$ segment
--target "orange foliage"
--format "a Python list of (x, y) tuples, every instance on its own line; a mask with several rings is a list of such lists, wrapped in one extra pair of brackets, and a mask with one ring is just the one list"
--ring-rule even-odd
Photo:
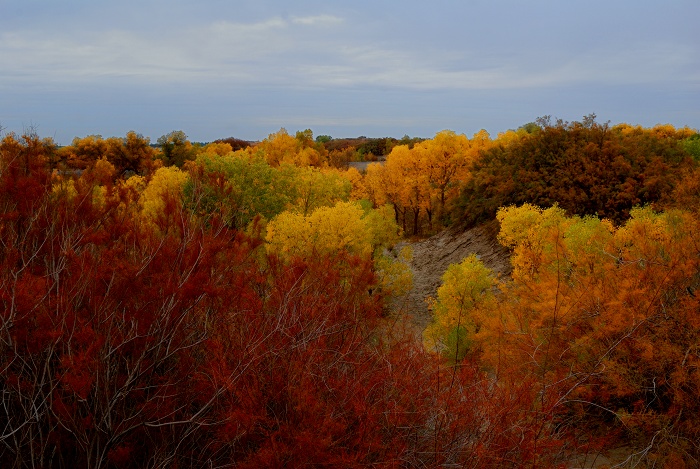
[(662, 432), (667, 436), (656, 441), (651, 452), (655, 454), (683, 454), (692, 450), (678, 442), (698, 439), (698, 405), (694, 398), (700, 390), (700, 372), (689, 364), (699, 359), (700, 321), (696, 314), (700, 305), (694, 291), (700, 286), (700, 259), (697, 254), (700, 243), (700, 220), (690, 213), (678, 211), (655, 213), (649, 208), (633, 210), (629, 221), (619, 228), (595, 218), (568, 217), (557, 207), (544, 210), (527, 205), (500, 210), (498, 215), (502, 225), (501, 241), (513, 248), (513, 280), (502, 285), (503, 295), (493, 312), (483, 312), (477, 319), (481, 328), (471, 337), (482, 351), (482, 363), (495, 374), (513, 379), (530, 380), (540, 388), (540, 402), (563, 418), (595, 433), (604, 428), (620, 431), (636, 445), (636, 437), (651, 441)]
[(472, 140), (451, 131), (441, 131), (432, 139), (418, 143), (411, 147), (407, 145), (394, 146), (383, 166), (375, 165), (368, 166), (365, 184), (370, 199), (376, 206), (388, 202), (394, 206), (397, 220), (406, 232), (410, 226), (413, 235), (419, 234), (425, 225), (431, 231), (436, 218), (444, 224), (448, 222), (449, 208), (459, 193), (462, 185), (468, 177), (467, 165), (475, 158), (478, 151), (490, 145), (490, 138), (484, 130), (475, 134)]

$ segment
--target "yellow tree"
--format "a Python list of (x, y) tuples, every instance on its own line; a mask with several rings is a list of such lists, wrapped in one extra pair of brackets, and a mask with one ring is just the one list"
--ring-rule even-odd
[(425, 210), (427, 214), (430, 209), (430, 195), (427, 175), (421, 166), (421, 162), (418, 152), (410, 149), (405, 145), (400, 145), (393, 148), (383, 167), (383, 185), (388, 201), (395, 205), (402, 215), (403, 228), (406, 232), (407, 210), (412, 214), (412, 229), (414, 236), (420, 232), (420, 215)]
[(424, 332), (424, 342), (427, 348), (441, 353), (447, 358), (454, 363), (460, 362), (469, 351), (475, 334), (479, 329), (481, 320), (477, 311), (482, 308), (490, 310), (493, 306), (494, 298), (492, 290), (495, 285), (493, 274), (473, 253), (458, 264), (451, 264), (442, 278), (442, 283), (437, 292), (437, 298), (431, 302), (432, 306), (433, 320)]
[(309, 166), (295, 166), (285, 163), (278, 169), (285, 192), (290, 200), (288, 209), (299, 212), (304, 215), (308, 215), (321, 206), (331, 206), (340, 201), (345, 201), (349, 199), (353, 184), (336, 169), (321, 169)]
[(297, 132), (296, 138), (289, 135), (286, 129), (282, 128), (276, 133), (271, 134), (264, 140), (254, 147), (251, 152), (265, 159), (271, 166), (275, 167), (285, 163), (298, 166), (322, 166), (325, 160), (324, 156), (317, 149), (312, 137), (311, 131)]
[(409, 266), (411, 255), (410, 249), (402, 249), (395, 258), (384, 253), (400, 239), (400, 231), (393, 218), (393, 209), (388, 205), (375, 209), (366, 209), (356, 202), (340, 202), (333, 206), (317, 208), (309, 215), (287, 211), (280, 214), (268, 223), (267, 232), (268, 252), (273, 253), (286, 260), (296, 257), (307, 259), (315, 257), (338, 256), (341, 252), (368, 259), (373, 258), (375, 271), (379, 281), (378, 285), (384, 293), (396, 296), (405, 295), (412, 286), (412, 272)]
[(428, 185), (427, 189), (430, 193), (431, 203), (425, 207), (432, 223), (432, 213), (436, 206), (438, 216), (443, 216), (448, 198), (454, 198), (458, 193), (458, 182), (464, 179), (467, 165), (469, 159), (470, 142), (464, 134), (457, 135), (454, 131), (445, 130), (436, 134), (434, 138), (416, 145), (412, 151), (416, 154), (425, 175), (425, 181)]
[(225, 156), (233, 152), (232, 146), (228, 143), (222, 142), (212, 142), (203, 147), (203, 148), (200, 152), (200, 154), (204, 153), (217, 155), (220, 156)]
[(364, 211), (358, 204), (349, 202), (340, 202), (332, 207), (320, 207), (307, 216), (300, 213), (283, 212), (268, 223), (267, 231), (268, 250), (285, 258), (321, 256), (330, 255), (343, 251), (360, 256), (367, 257), (371, 255), (373, 246), (364, 216)]
[(372, 243), (372, 249), (375, 255), (380, 255), (382, 250), (386, 247), (391, 247), (398, 243), (401, 238), (402, 233), (395, 221), (394, 216), (393, 209), (388, 203), (375, 209), (366, 209), (364, 216), (368, 233)]
[(166, 227), (171, 223), (171, 216), (182, 203), (182, 197), (185, 184), (188, 178), (187, 174), (175, 166), (160, 168), (156, 171), (141, 194), (139, 203), (142, 208), (141, 212), (144, 219), (152, 223), (159, 223)]
[(346, 170), (341, 172), (339, 174), (350, 182), (352, 187), (350, 195), (350, 200), (367, 200), (373, 203), (377, 202), (370, 200), (369, 192), (362, 175), (355, 167), (350, 167)]
[[(384, 181), (384, 169), (382, 165), (378, 163), (370, 163), (365, 170), (363, 177), (363, 183), (366, 194), (366, 198), (371, 202), (373, 207), (377, 207), (387, 203), (394, 203), (389, 198), (384, 189), (391, 189), (391, 187), (386, 187)], [(397, 223), (400, 223), (398, 210), (396, 210), (395, 217)]]

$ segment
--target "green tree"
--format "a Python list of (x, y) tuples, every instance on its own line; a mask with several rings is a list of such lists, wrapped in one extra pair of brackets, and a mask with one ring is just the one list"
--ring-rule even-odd
[(692, 157), (696, 162), (700, 162), (700, 133), (695, 133), (695, 134), (687, 138), (682, 141), (682, 145), (685, 151), (692, 156)]
[(187, 139), (187, 135), (182, 130), (177, 130), (169, 133), (158, 138), (157, 143), (161, 150), (161, 156), (164, 163), (167, 167), (173, 165), (179, 168), (183, 167), (184, 163), (195, 158), (195, 150), (192, 145)]
[(227, 226), (240, 230), (245, 229), (258, 214), (268, 220), (285, 210), (291, 200), (287, 192), (280, 190), (285, 180), (277, 169), (270, 166), (267, 162), (260, 158), (232, 153), (222, 156), (212, 153), (201, 153), (193, 164), (189, 165), (191, 179), (185, 187), (186, 198), (196, 204), (197, 209), (208, 214), (216, 213), (222, 217)]

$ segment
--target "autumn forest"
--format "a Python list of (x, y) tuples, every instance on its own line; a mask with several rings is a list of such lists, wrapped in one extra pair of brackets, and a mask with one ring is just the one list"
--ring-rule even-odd
[[(134, 131), (120, 137), (85, 136), (64, 147), (34, 132), (4, 133), (0, 142), (0, 468), (257, 468), (261, 467), (512, 468), (599, 467), (614, 452), (620, 467), (700, 467), (700, 134), (692, 128), (601, 123), (592, 114), (572, 123), (545, 117), (494, 137), (483, 130), (470, 137), (445, 130), (431, 138), (341, 139), (282, 129), (257, 143), (230, 138), (204, 144), (190, 142), (183, 131), (174, 131), (153, 142)], [(487, 225), (510, 254), (510, 273), (498, 276), (474, 254), (448, 267), (436, 292), (426, 298), (432, 322), (418, 331), (400, 301), (412, 287), (411, 242), (446, 230), (464, 230)]]

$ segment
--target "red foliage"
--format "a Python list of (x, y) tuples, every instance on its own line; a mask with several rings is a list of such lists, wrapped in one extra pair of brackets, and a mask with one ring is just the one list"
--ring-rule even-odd
[(412, 335), (391, 333), (382, 318), (382, 299), (376, 292), (371, 262), (349, 256), (295, 260), (287, 264), (266, 255), (258, 240), (224, 228), (213, 218), (204, 223), (191, 211), (170, 203), (162, 219), (178, 222), (155, 228), (128, 213), (129, 197), (109, 185), (102, 201), (95, 201), (90, 179), (76, 181), (74, 196), (51, 194), (49, 177), (34, 139), (21, 144), (10, 138), (3, 142), (0, 181), (0, 304), (0, 391), (4, 403), (0, 411), (0, 465), (12, 467), (31, 461), (42, 467), (201, 467), (206, 464), (245, 467), (341, 466), (430, 467), (454, 463), (466, 467), (553, 467), (560, 458), (567, 434), (554, 430), (558, 419), (551, 407), (532, 409), (536, 391), (526, 382), (501, 386), (471, 363), (450, 368), (418, 347)]

